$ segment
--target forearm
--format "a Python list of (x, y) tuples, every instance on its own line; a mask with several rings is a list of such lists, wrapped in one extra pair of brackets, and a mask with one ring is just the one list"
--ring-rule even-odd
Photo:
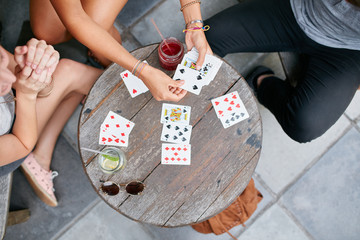
[[(202, 20), (201, 12), (199, 3), (194, 3), (196, 4), (193, 4), (184, 8), (182, 12), (184, 17), (185, 24), (186, 24), (194, 20)], [(180, 0), (180, 3), (181, 7), (188, 3), (192, 2), (194, 0)]]
[(136, 63), (138, 61), (104, 29), (91, 19), (82, 8), (80, 1), (51, 1), (60, 18), (67, 29), (73, 37), (93, 51), (99, 53), (104, 57), (118, 64), (128, 70), (131, 70)]
[(27, 155), (32, 150), (36, 143), (37, 139), (37, 122), (35, 106), (36, 104), (36, 95), (24, 94), (18, 91), (16, 98), (17, 99), (16, 106), (16, 117), (12, 132), (11, 134), (7, 134), (0, 137), (0, 166), (5, 165), (17, 160)]

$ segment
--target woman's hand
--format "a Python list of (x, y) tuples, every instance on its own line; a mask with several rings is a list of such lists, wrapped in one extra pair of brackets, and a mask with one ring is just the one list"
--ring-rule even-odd
[(15, 48), (14, 58), (17, 63), (22, 70), (27, 67), (34, 71), (36, 75), (40, 75), (43, 71), (47, 71), (47, 76), (51, 76), (55, 70), (57, 65), (59, 61), (59, 53), (51, 45), (47, 45), (45, 41), (33, 38), (29, 40), (25, 46), (20, 46)]
[[(203, 31), (187, 31), (185, 37), (185, 41), (187, 48), (188, 52), (189, 51), (194, 47), (198, 50), (199, 54), (199, 56), (196, 65), (196, 69), (199, 71), (202, 66), (204, 62), (206, 53), (207, 54), (213, 54), (213, 53), (206, 39), (205, 35)], [(194, 25), (196, 24), (187, 26), (187, 28), (199, 27), (201, 25)]]
[(15, 73), (18, 79), (15, 85), (16, 89), (21, 92), (27, 94), (36, 95), (50, 84), (52, 75), (55, 70), (57, 65), (59, 61), (59, 54), (51, 45), (47, 45), (45, 41), (39, 40), (33, 38), (24, 46), (16, 47), (14, 57), (18, 65), (16, 66)]
[(146, 64), (141, 73), (140, 77), (148, 88), (152, 94), (154, 98), (158, 101), (172, 101), (177, 102), (185, 96), (188, 91), (181, 89), (181, 87), (184, 83), (184, 80), (176, 81), (167, 76), (165, 73), (161, 71)]

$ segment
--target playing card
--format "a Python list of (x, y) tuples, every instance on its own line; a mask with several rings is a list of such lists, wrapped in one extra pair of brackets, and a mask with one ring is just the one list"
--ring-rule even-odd
[(140, 79), (133, 75), (130, 71), (127, 70), (121, 73), (120, 74), (120, 75), (124, 82), (132, 98), (133, 98), (143, 93), (148, 91), (148, 89), (141, 79)]
[(212, 103), (217, 116), (220, 118), (224, 116), (229, 115), (234, 112), (239, 111), (242, 109), (245, 109), (243, 102), (241, 100), (237, 91), (234, 91), (234, 92), (227, 94), (217, 98), (211, 100)]
[(126, 133), (130, 133), (133, 128), (135, 125), (136, 124), (132, 122), (121, 116), (117, 114), (110, 110), (104, 121), (102, 125), (103, 126), (107, 129), (123, 129)]
[[(202, 86), (207, 85), (214, 79), (221, 66), (222, 62), (220, 59), (214, 56), (206, 54), (205, 59), (201, 69), (197, 71), (199, 72), (198, 77), (202, 77)], [(187, 67), (195, 70), (197, 60), (199, 55), (196, 49), (191, 51), (186, 54), (185, 55), (180, 65), (182, 66), (186, 66)]]
[(185, 80), (185, 84), (181, 86), (181, 88), (193, 93), (197, 95), (199, 94), (203, 85), (203, 79), (199, 72), (193, 69), (187, 68), (189, 67), (182, 66), (179, 64), (177, 68), (173, 77), (174, 80)]
[(224, 128), (227, 128), (237, 123), (238, 123), (243, 120), (247, 119), (249, 116), (249, 115), (245, 108), (242, 108), (242, 110), (237, 112), (234, 112), (229, 115), (224, 116), (220, 118), (220, 120)]
[(164, 143), (163, 145), (162, 143), (162, 151), (161, 162), (162, 164), (179, 165), (190, 165), (191, 159), (191, 145), (189, 144), (168, 144)]
[(127, 147), (128, 145), (128, 143), (129, 135), (123, 131), (119, 130), (114, 130), (104, 129), (104, 127), (101, 127), (100, 131), (99, 140), (99, 144), (104, 145), (122, 146)]
[(174, 123), (164, 123), (161, 136), (161, 141), (163, 141), (175, 143), (183, 143), (188, 144), (190, 141), (192, 129), (192, 125), (185, 125)]
[(163, 123), (167, 122), (171, 122), (179, 124), (189, 125), (191, 108), (190, 106), (186, 106), (171, 104), (163, 103), (161, 117), (160, 122)]

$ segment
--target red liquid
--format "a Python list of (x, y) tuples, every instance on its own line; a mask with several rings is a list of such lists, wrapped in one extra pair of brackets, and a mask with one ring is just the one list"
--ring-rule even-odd
[(178, 54), (181, 48), (178, 44), (174, 43), (169, 43), (166, 45), (165, 43), (162, 47), (162, 50), (166, 55), (173, 56), (177, 54), (177, 52)]
[(166, 39), (167, 46), (164, 42), (161, 42), (158, 51), (160, 64), (164, 69), (169, 70), (175, 70), (178, 64), (180, 64), (184, 54), (184, 48), (181, 42), (176, 39), (177, 38), (170, 38)]

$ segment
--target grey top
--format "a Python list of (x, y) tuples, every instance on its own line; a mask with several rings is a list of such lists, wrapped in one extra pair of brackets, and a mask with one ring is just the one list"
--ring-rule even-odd
[(360, 50), (360, 8), (344, 0), (290, 0), (293, 12), (298, 23), (307, 36), (316, 42), (323, 45), (335, 48), (343, 48), (356, 50)]
[[(0, 125), (0, 136), (5, 134), (9, 132), (13, 123), (15, 112), (15, 104), (13, 100), (13, 98), (12, 94), (8, 94), (2, 97), (0, 97), (0, 120), (1, 118)], [(7, 101), (11, 101), (8, 103), (3, 103)]]

